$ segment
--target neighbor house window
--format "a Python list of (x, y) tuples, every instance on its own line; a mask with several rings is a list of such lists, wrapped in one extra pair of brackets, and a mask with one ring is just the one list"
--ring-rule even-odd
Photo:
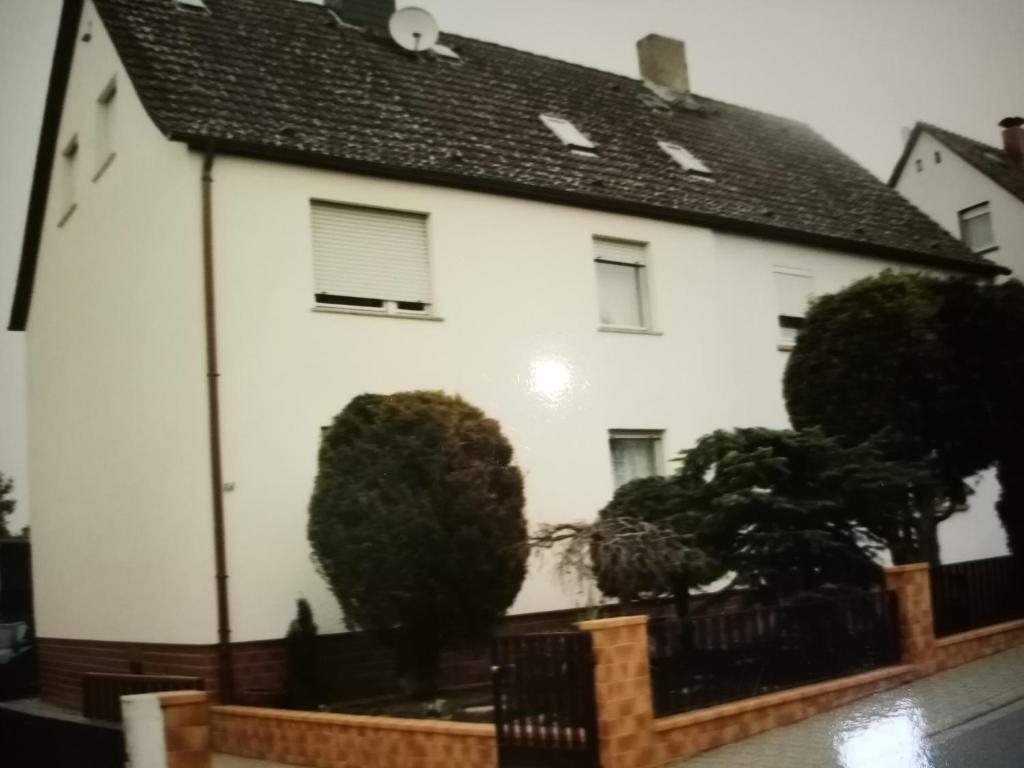
[(646, 272), (646, 244), (642, 243), (603, 237), (594, 237), (593, 242), (598, 289), (599, 318), (602, 328), (637, 330), (649, 329), (649, 319)]
[(114, 159), (115, 151), (114, 129), (115, 125), (115, 102), (117, 91), (116, 79), (112, 78), (101, 93), (97, 101), (97, 116), (95, 142), (96, 160), (96, 169), (94, 180), (99, 178)]
[(315, 295), (317, 304), (394, 314), (428, 312), (432, 303), (427, 237), (427, 216), (422, 214), (313, 201), (311, 206)]
[(990, 208), (987, 202), (959, 211), (960, 228), (963, 241), (972, 252), (979, 253), (994, 249), (996, 245)]
[(778, 332), (778, 345), (780, 349), (786, 350), (794, 348), (799, 333), (803, 326), (807, 307), (811, 296), (811, 275), (808, 271), (779, 267), (773, 273), (776, 297)]
[(58, 226), (62, 226), (76, 209), (77, 183), (77, 173), (79, 146), (77, 135), (73, 135), (65, 145), (61, 153), (59, 180), (60, 194), (60, 217), (58, 221)]
[(663, 432), (659, 430), (612, 430), (609, 434), (609, 441), (614, 485), (616, 489), (633, 480), (660, 474), (662, 461), (662, 440)]

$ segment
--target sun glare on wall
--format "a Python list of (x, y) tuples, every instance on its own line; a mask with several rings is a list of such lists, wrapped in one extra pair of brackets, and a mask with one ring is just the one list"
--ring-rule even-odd
[(574, 386), (572, 370), (568, 363), (562, 359), (554, 357), (548, 357), (532, 361), (530, 367), (529, 386), (531, 391), (549, 405), (558, 405)]

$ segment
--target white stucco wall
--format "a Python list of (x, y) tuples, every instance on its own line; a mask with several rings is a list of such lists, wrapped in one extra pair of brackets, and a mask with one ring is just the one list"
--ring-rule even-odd
[[(787, 426), (780, 381), (787, 354), (779, 351), (773, 265), (810, 270), (816, 293), (831, 292), (885, 265), (876, 260), (710, 232), (704, 229), (466, 192), (234, 158), (220, 158), (215, 169), (215, 234), (220, 313), (225, 479), (236, 484), (227, 497), (233, 635), (237, 641), (282, 636), (300, 595), (310, 599), (323, 632), (340, 628), (338, 607), (310, 562), (305, 526), (320, 430), (354, 395), (432, 387), (461, 394), (501, 422), (525, 475), (530, 523), (591, 518), (613, 493), (607, 431), (616, 428), (664, 429), (667, 460), (712, 428), (754, 425)], [(314, 311), (309, 206), (311, 198), (428, 213), (437, 322)], [(656, 336), (599, 332), (591, 237), (597, 234), (649, 242), (649, 278)], [(533, 564), (513, 612), (554, 609), (585, 600)], [(544, 393), (530, 372), (553, 362), (564, 366), (569, 378), (564, 391)]]
[[(61, 229), (60, 157), (45, 223), (28, 331), (29, 444), (36, 611), (39, 636), (86, 639), (207, 643), (215, 641), (211, 520), (206, 419), (200, 233), (200, 162), (180, 145), (165, 141), (145, 113), (91, 4), (86, 4), (81, 31), (91, 27), (91, 42), (78, 41), (58, 147), (76, 132), (79, 138), (77, 209)], [(94, 183), (97, 99), (113, 75), (117, 77), (115, 160)]]
[[(1011, 268), (1018, 279), (1024, 279), (1024, 203), (963, 160), (930, 134), (922, 132), (915, 143), (896, 187), (898, 191), (957, 238), (961, 238), (958, 211), (985, 202), (989, 202), (996, 243), (999, 249), (986, 254), (986, 258)], [(935, 151), (941, 152), (942, 161), (936, 164), (934, 156)], [(922, 161), (922, 171), (916, 169), (916, 160)], [(994, 129), (994, 139), (999, 141), (998, 129)]]

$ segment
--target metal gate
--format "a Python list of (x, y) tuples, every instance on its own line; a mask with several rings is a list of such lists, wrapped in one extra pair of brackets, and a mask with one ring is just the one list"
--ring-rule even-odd
[(498, 637), (493, 646), (492, 659), (495, 721), (500, 768), (600, 768), (600, 760), (594, 684), (594, 656), (591, 636), (584, 632), (565, 632)]

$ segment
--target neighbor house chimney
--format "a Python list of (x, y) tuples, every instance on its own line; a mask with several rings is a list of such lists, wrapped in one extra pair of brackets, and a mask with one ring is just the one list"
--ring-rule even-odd
[(396, 11), (396, 5), (395, 0), (324, 0), (324, 5), (334, 12), (346, 23), (358, 26), (377, 28), (386, 28), (391, 15)]
[(1004, 148), (1014, 166), (1019, 169), (1024, 169), (1024, 126), (1024, 117), (1006, 117), (998, 123), (1003, 129), (1003, 140)]
[(638, 41), (637, 45), (641, 77), (648, 83), (678, 93), (688, 93), (690, 89), (685, 47), (684, 42), (655, 34), (651, 34)]

